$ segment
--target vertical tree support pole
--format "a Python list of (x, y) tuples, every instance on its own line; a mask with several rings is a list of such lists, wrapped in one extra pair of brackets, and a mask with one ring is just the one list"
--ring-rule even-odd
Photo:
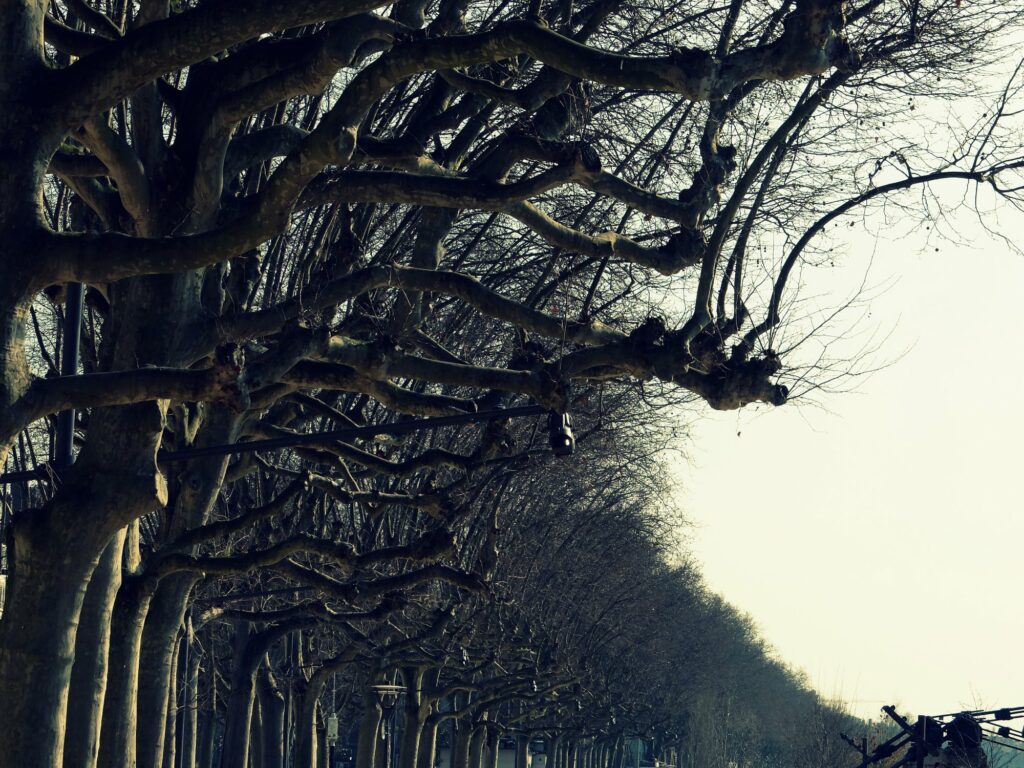
[[(83, 283), (68, 283), (66, 292), (65, 316), (60, 375), (65, 376), (77, 375), (80, 352), (81, 326), (83, 309), (84, 287)], [(73, 462), (73, 451), (75, 416), (75, 409), (69, 409), (58, 414), (54, 458), (54, 465), (58, 468), (70, 467)]]

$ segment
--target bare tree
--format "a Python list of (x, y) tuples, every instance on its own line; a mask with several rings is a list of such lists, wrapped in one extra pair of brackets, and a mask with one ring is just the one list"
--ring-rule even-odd
[[(724, 410), (789, 399), (780, 341), (796, 266), (816, 257), (819, 235), (843, 214), (908, 189), (949, 180), (986, 184), (1014, 200), (1021, 160), (1012, 140), (1012, 86), (981, 121), (909, 147), (878, 131), (882, 116), (975, 84), (1021, 18), (1018, 3), (788, 1), (709, 3), (372, 2), (231, 0), (20, 0), (0, 12), (0, 235), (0, 453), (6, 466), (39, 474), (14, 484), (18, 506), (7, 528), (8, 582), (0, 631), (0, 755), (18, 766), (162, 764), (173, 741), (179, 637), (190, 618), (195, 589), (309, 588), (335, 602), (284, 600), (236, 622), (260, 635), (285, 627), (352, 622), (371, 639), (387, 596), (477, 594), (497, 571), (488, 501), (528, 477), (543, 448), (537, 425), (433, 430), (406, 441), (322, 440), (282, 453), (169, 461), (168, 452), (413, 417), (459, 414), (531, 400), (557, 413), (573, 410), (599, 455), (623, 444), (599, 439), (610, 422), (645, 425), (640, 404), (695, 399)], [(234, 671), (249, 712), (265, 652)], [(561, 722), (566, 714), (557, 698), (526, 718)], [(778, 232), (786, 246), (781, 259), (757, 256)], [(495, 714), (468, 698), (476, 731)], [(630, 715), (653, 728), (658, 719), (637, 701)], [(311, 693), (304, 734), (318, 710)]]

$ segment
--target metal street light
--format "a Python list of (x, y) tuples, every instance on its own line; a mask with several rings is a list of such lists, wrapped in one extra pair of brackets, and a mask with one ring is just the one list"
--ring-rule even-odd
[(393, 761), (393, 739), (394, 735), (393, 718), (399, 697), (404, 691), (404, 687), (393, 684), (378, 684), (371, 687), (382, 710), (382, 734), (385, 744), (385, 768), (394, 768)]

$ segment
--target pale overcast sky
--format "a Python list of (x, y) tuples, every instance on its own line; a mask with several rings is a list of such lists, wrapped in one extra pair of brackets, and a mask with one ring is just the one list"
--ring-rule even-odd
[[(891, 242), (853, 234), (844, 280), (854, 286), (874, 251), (871, 283), (899, 280), (872, 303), (872, 322), (893, 332), (877, 359), (903, 357), (857, 386), (857, 392), (817, 398), (827, 409), (797, 406), (708, 415), (692, 427), (691, 466), (679, 467), (680, 502), (692, 521), (691, 548), (703, 565), (709, 585), (753, 618), (784, 659), (806, 670), (818, 691), (853, 701), (858, 714), (875, 716), (883, 703), (899, 704), (913, 713), (941, 713), (969, 706), (1024, 706), (1024, 672), (1019, 651), (1024, 634), (1024, 472), (1022, 388), (1024, 381), (1024, 257), (984, 234), (976, 220), (966, 213), (955, 220), (958, 233), (973, 245), (926, 245), (919, 235)], [(1024, 215), (1002, 210), (999, 229), (1024, 241)]]

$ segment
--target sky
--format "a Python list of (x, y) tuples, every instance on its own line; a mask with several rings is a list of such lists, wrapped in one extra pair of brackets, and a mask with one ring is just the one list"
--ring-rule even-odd
[[(1024, 414), (1021, 385), (1024, 380), (1024, 257), (985, 233), (976, 216), (963, 212), (952, 222), (961, 244), (926, 241), (924, 229), (890, 238), (875, 238), (878, 222), (851, 233), (844, 264), (829, 277), (837, 287), (858, 285), (870, 262), (869, 284), (887, 287), (872, 300), (870, 321), (886, 339), (874, 359), (889, 365), (842, 394), (815, 396), (816, 404), (750, 408), (737, 413), (706, 412), (692, 424), (688, 460), (675, 464), (680, 502), (690, 521), (689, 548), (703, 566), (708, 585), (753, 618), (784, 660), (806, 671), (818, 692), (847, 701), (861, 716), (875, 716), (887, 702), (915, 714), (938, 714), (965, 708), (1024, 705), (1024, 671), (1019, 651), (1024, 635)], [(997, 228), (1024, 245), (1024, 213), (1001, 209)]]

